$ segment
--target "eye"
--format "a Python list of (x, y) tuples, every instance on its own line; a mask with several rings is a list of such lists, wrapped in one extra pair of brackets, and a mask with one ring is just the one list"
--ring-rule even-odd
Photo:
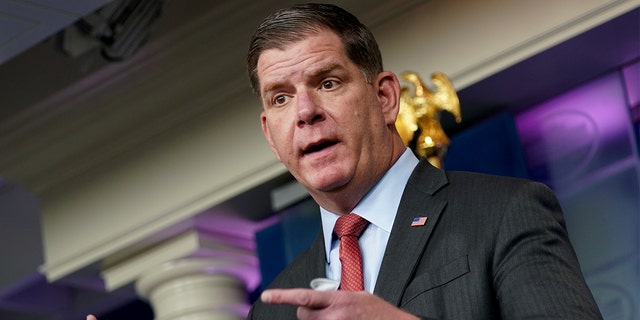
[(327, 80), (323, 82), (322, 83), (322, 89), (329, 90), (334, 88), (337, 86), (337, 82), (333, 80)]
[(288, 97), (284, 95), (278, 95), (274, 97), (273, 102), (274, 105), (281, 105), (285, 104), (288, 100)]

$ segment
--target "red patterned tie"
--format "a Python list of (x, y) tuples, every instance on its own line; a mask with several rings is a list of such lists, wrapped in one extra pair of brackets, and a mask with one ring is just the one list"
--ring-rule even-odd
[(360, 247), (358, 242), (358, 238), (370, 222), (355, 214), (349, 214), (340, 216), (337, 221), (334, 228), (334, 232), (340, 240), (340, 248), (339, 252), (340, 260), (342, 265), (340, 289), (347, 291), (364, 291), (362, 267), (362, 261)]

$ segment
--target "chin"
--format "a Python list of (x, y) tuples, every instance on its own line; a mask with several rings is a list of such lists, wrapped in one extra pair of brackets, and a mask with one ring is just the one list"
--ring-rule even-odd
[(316, 190), (320, 192), (331, 192), (340, 189), (347, 184), (350, 179), (342, 175), (329, 174), (325, 175), (319, 176), (314, 177), (313, 181), (310, 181), (310, 186), (312, 190)]

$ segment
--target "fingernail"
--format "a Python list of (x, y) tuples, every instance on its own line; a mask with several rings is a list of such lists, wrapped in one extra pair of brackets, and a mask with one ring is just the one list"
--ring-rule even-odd
[(261, 300), (266, 303), (270, 303), (271, 299), (271, 293), (267, 291), (266, 291), (261, 294)]

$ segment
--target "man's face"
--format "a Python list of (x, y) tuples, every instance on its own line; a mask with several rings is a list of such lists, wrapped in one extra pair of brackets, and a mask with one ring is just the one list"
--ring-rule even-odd
[(387, 91), (397, 83), (395, 76), (385, 71), (367, 83), (362, 71), (346, 56), (340, 38), (332, 32), (324, 31), (289, 45), (284, 50), (272, 49), (264, 51), (259, 58), (257, 67), (263, 111), (261, 115), (262, 129), (275, 155), (311, 194), (351, 191), (366, 192), (392, 164), (393, 145), (390, 127), (394, 124), (397, 113), (397, 99), (388, 97)]

